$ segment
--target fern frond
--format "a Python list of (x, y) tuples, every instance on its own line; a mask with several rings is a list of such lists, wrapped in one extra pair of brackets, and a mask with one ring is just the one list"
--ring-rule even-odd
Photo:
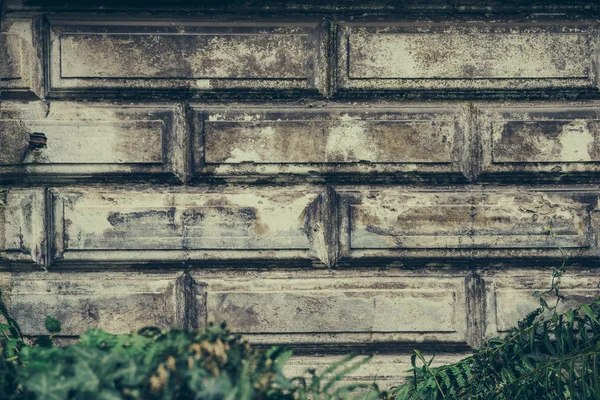
[[(430, 368), (420, 353), (412, 357), (413, 369), (407, 383), (395, 389), (396, 400), (425, 398), (438, 399), (447, 394), (449, 398), (486, 399), (508, 399), (512, 400), (529, 399), (600, 399), (600, 302), (595, 302), (564, 313), (534, 313), (527, 316), (518, 327), (511, 330), (507, 337), (490, 339), (482, 348), (474, 351), (473, 355), (454, 364), (434, 368)], [(421, 359), (422, 367), (416, 365), (416, 358)]]

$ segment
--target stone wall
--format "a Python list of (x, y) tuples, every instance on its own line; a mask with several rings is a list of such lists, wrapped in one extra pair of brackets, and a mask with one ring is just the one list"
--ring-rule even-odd
[[(598, 297), (600, 161), (599, 6), (592, 2), (392, 1), (314, 3), (306, 2), (81, 2), (10, 0), (3, 5), (0, 39), (0, 281), (12, 310), (27, 335), (43, 334), (43, 318), (51, 313), (63, 322), (65, 340), (92, 326), (123, 333), (148, 325), (195, 328), (223, 320), (258, 344), (284, 344), (297, 350), (291, 369), (323, 364), (352, 349), (378, 352), (377, 358), (350, 379), (396, 381), (407, 367), (411, 348), (438, 352), (437, 362), (453, 361), (487, 338), (502, 334), (538, 304), (531, 292), (549, 287), (551, 268), (566, 260), (573, 265), (563, 284), (567, 306)], [(47, 136), (46, 148), (37, 148), (29, 134), (37, 132)]]

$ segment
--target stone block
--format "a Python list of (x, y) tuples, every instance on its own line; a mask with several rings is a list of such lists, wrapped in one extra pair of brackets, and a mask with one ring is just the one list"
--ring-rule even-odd
[[(172, 180), (185, 179), (186, 145), (186, 132), (182, 131), (183, 119), (180, 107), (165, 105), (136, 105), (86, 104), (67, 102), (31, 103), (27, 105), (12, 103), (4, 103), (0, 116), (0, 145), (4, 150), (0, 156), (0, 179), (22, 179), (46, 182), (69, 179), (110, 178), (130, 178), (138, 177)], [(30, 134), (36, 132), (43, 133), (48, 138), (44, 148), (30, 148)]]
[(455, 258), (562, 257), (563, 252), (572, 256), (593, 257), (595, 253), (589, 228), (591, 203), (595, 202), (595, 197), (518, 190), (495, 192), (469, 191), (441, 192), (382, 189), (384, 190), (342, 191), (340, 249), (342, 259), (365, 259), (374, 258), (393, 259), (398, 262), (424, 258), (451, 259)]
[(50, 70), (50, 95), (58, 96), (70, 93), (94, 97), (100, 95), (126, 96), (144, 93), (193, 97), (211, 92), (236, 91), (258, 91), (316, 93), (325, 87), (323, 57), (325, 41), (322, 37), (320, 23), (312, 21), (283, 22), (265, 21), (238, 21), (229, 23), (220, 19), (194, 20), (153, 19), (149, 20), (134, 19), (78, 20), (50, 18), (49, 58)]
[[(540, 306), (539, 298), (532, 295), (536, 291), (543, 292), (550, 289), (552, 281), (552, 266), (545, 269), (534, 268), (504, 271), (492, 271), (482, 274), (483, 280), (486, 290), (486, 310), (485, 333), (488, 338), (506, 334), (512, 328), (517, 326), (519, 321)], [(559, 303), (557, 310), (561, 314), (572, 308), (597, 300), (600, 295), (600, 289), (598, 285), (597, 273), (593, 270), (580, 269), (573, 267), (561, 278), (560, 295), (565, 297)], [(555, 305), (556, 297), (550, 296), (545, 298), (549, 305)]]
[(327, 263), (324, 230), (320, 210), (324, 195), (318, 189), (309, 187), (292, 189), (262, 188), (197, 190), (199, 188), (155, 189), (114, 189), (98, 190), (83, 187), (66, 189), (51, 189), (54, 230), (53, 257), (55, 263), (73, 262), (80, 263), (138, 263), (159, 262), (172, 263), (212, 261), (239, 259), (250, 261), (278, 259)]
[(480, 121), (479, 125), (483, 151), (482, 179), (493, 178), (503, 180), (518, 179), (559, 181), (567, 179), (578, 180), (592, 178), (600, 171), (600, 120), (598, 116), (599, 105), (595, 102), (572, 103), (518, 104), (498, 106), (488, 105), (481, 106)]
[(33, 189), (0, 189), (0, 264), (26, 264), (44, 266), (47, 260), (47, 251), (45, 205), (45, 192), (43, 188)]
[(111, 333), (130, 333), (146, 326), (171, 327), (181, 326), (178, 319), (181, 296), (177, 295), (176, 274), (161, 275), (133, 273), (96, 273), (26, 274), (15, 274), (11, 295), (11, 313), (19, 323), (25, 335), (34, 335), (47, 334), (44, 325), (45, 316), (52, 315), (62, 323), (61, 335), (68, 336), (78, 335), (91, 328), (99, 328)]
[(317, 346), (323, 344), (339, 345), (345, 343), (372, 345), (387, 343), (436, 342), (463, 344), (467, 343), (467, 304), (464, 276), (443, 274), (432, 276), (404, 273), (375, 274), (364, 271), (310, 272), (295, 272), (220, 273), (199, 272), (192, 275), (196, 281), (199, 319), (200, 326), (212, 321), (218, 323), (224, 321), (230, 325), (233, 331), (245, 334), (255, 343), (281, 344), (292, 343), (296, 345)]
[(343, 90), (418, 90), (422, 91), (457, 90), (471, 91), (475, 90), (586, 89), (596, 90), (593, 61), (596, 57), (592, 38), (593, 24), (582, 22), (569, 22), (546, 24), (539, 22), (510, 23), (504, 22), (441, 23), (425, 21), (400, 23), (380, 21), (376, 22), (349, 22), (340, 24), (338, 39), (338, 85)]
[[(411, 375), (410, 369), (412, 368), (410, 361), (411, 353), (405, 354), (377, 354), (366, 364), (351, 372), (340, 381), (340, 385), (359, 384), (371, 385), (375, 381), (380, 389), (387, 389), (405, 382), (406, 378)], [(284, 372), (288, 377), (305, 376), (307, 370), (314, 368), (317, 373), (322, 373), (332, 364), (341, 360), (343, 356), (335, 355), (321, 355), (316, 356), (312, 355), (301, 355), (293, 356), (290, 360), (284, 367)], [(431, 367), (435, 367), (448, 364), (454, 363), (471, 355), (470, 353), (465, 354), (455, 353), (441, 353), (433, 354), (423, 350), (424, 357), (428, 360), (434, 357)], [(357, 361), (362, 358), (360, 356), (354, 361)], [(421, 366), (419, 360), (416, 365)]]
[(368, 173), (368, 180), (377, 179), (372, 175), (378, 172), (380, 179), (391, 174), (420, 175), (452, 176), (456, 179), (464, 179), (461, 168), (465, 144), (465, 123), (460, 108), (441, 104), (431, 104), (426, 107), (413, 105), (401, 107), (386, 107), (379, 110), (357, 107), (349, 109), (333, 106), (321, 109), (248, 107), (203, 109), (197, 106), (195, 116), (195, 133), (193, 141), (194, 169), (197, 173), (221, 176), (246, 177), (254, 175), (309, 175), (314, 178), (320, 176), (344, 176), (359, 177)]

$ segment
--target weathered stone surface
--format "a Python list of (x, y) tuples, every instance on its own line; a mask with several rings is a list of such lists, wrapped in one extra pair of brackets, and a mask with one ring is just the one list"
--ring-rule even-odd
[(359, 2), (349, 2), (345, 0), (332, 0), (325, 2), (316, 2), (312, 0), (295, 0), (291, 1), (271, 0), (231, 0), (224, 2), (217, 0), (206, 0), (199, 2), (195, 0), (148, 0), (144, 2), (137, 0), (124, 0), (117, 2), (102, 0), (6, 0), (7, 8), (11, 10), (48, 10), (61, 9), (84, 11), (119, 11), (124, 9), (169, 11), (169, 12), (186, 10), (220, 12), (236, 12), (241, 13), (270, 12), (280, 14), (295, 12), (320, 12), (338, 13), (350, 12), (354, 13), (370, 11), (371, 13), (378, 12), (387, 15), (391, 12), (434, 12), (439, 13), (452, 12), (452, 15), (469, 14), (475, 12), (505, 12), (514, 13), (518, 11), (525, 13), (534, 11), (536, 16), (543, 12), (561, 13), (578, 11), (597, 15), (600, 10), (600, 6), (594, 0), (572, 0), (568, 2), (557, 0), (523, 0), (519, 1), (493, 0), (404, 0), (400, 3), (395, 0), (367, 0)]
[(471, 257), (526, 256), (559, 255), (562, 250), (578, 255), (591, 255), (588, 226), (590, 221), (589, 204), (583, 203), (569, 195), (522, 191), (491, 193), (471, 191), (449, 193), (439, 192), (412, 192), (390, 189), (389, 190), (356, 192), (341, 192), (344, 202), (342, 211), (344, 232), (340, 235), (342, 252), (353, 258), (388, 257), (392, 258), (445, 257), (467, 256)]
[(8, 99), (12, 98), (23, 99), (30, 99), (42, 97), (41, 76), (41, 70), (39, 60), (31, 43), (22, 36), (11, 33), (0, 33), (0, 89), (2, 92), (2, 99)]
[(8, 306), (6, 307), (10, 306), (10, 291), (12, 283), (12, 273), (8, 272), (0, 272), (0, 287), (2, 290), (2, 301)]
[(171, 262), (240, 259), (279, 259), (316, 260), (324, 251), (323, 222), (316, 218), (322, 195), (315, 187), (290, 190), (273, 188), (226, 190), (169, 189), (165, 190), (96, 190), (82, 187), (68, 190), (52, 189), (54, 217), (54, 262), (119, 262), (136, 263), (154, 261)]
[(590, 88), (594, 87), (592, 62), (593, 58), (593, 46), (590, 36), (590, 25), (568, 23), (547, 25), (532, 23), (445, 23), (439, 24), (431, 22), (407, 23), (356, 23), (342, 23), (339, 39), (338, 73), (340, 87), (347, 89), (385, 89), (393, 90), (416, 89), (434, 90), (447, 89), (497, 89)]
[(484, 150), (482, 172), (483, 177), (492, 176), (504, 177), (505, 180), (525, 173), (532, 179), (543, 179), (547, 177), (558, 179), (568, 175), (578, 176), (595, 174), (599, 171), (600, 153), (600, 119), (598, 119), (598, 105), (595, 101), (577, 104), (547, 103), (533, 106), (525, 104), (506, 105), (502, 107), (482, 106), (480, 121), (482, 146)]
[[(540, 307), (539, 298), (532, 295), (535, 291), (544, 292), (551, 287), (552, 280), (551, 276), (552, 266), (544, 270), (539, 269), (503, 271), (494, 271), (486, 272), (483, 276), (486, 289), (486, 319), (485, 324), (487, 337), (493, 337), (506, 333), (513, 327), (517, 326), (518, 321), (534, 310)], [(559, 302), (558, 312), (565, 312), (580, 305), (593, 302), (600, 296), (600, 289), (598, 285), (597, 272), (593, 270), (583, 270), (573, 267), (561, 278), (560, 295), (565, 297)], [(554, 305), (555, 297), (546, 297), (547, 304)]]
[(451, 343), (463, 343), (467, 342), (465, 281), (463, 276), (418, 276), (399, 272), (380, 275), (365, 272), (356, 274), (339, 271), (333, 274), (328, 272), (318, 273), (258, 273), (250, 275), (246, 273), (219, 275), (199, 272), (193, 276), (197, 280), (200, 323), (227, 321), (233, 330), (251, 336), (255, 342), (316, 344), (321, 343), (372, 343), (418, 341), (437, 341)]
[(22, 67), (21, 63), (22, 53), (21, 45), (22, 41), (17, 35), (8, 35), (4, 34), (0, 36), (0, 60), (2, 60), (0, 66), (0, 75), (3, 80), (22, 79)]
[[(330, 362), (333, 355), (353, 349), (387, 354), (349, 378), (363, 383), (382, 376), (396, 383), (407, 368), (411, 348), (460, 352), (482, 343), (485, 337), (504, 333), (538, 303), (530, 294), (548, 287), (549, 272), (537, 267), (564, 259), (590, 267), (600, 259), (600, 189), (591, 183), (600, 182), (600, 93), (598, 89), (598, 5), (577, 6), (573, 2), (513, 2), (466, 0), (329, 2), (179, 1), (148, 0), (147, 4), (125, 0), (101, 10), (97, 2), (10, 0), (0, 16), (0, 269), (20, 272), (0, 275), (0, 287), (12, 293), (12, 309), (30, 335), (43, 333), (43, 318), (50, 313), (64, 321), (66, 335), (74, 335), (92, 326), (123, 333), (146, 325), (192, 327), (223, 320), (258, 344), (288, 344), (306, 357), (292, 366)], [(566, 275), (562, 287), (569, 306), (598, 296), (597, 272), (579, 269)], [(45, 133), (48, 147), (29, 150), (29, 133)], [(45, 96), (52, 101), (16, 102)], [(48, 274), (30, 273), (47, 266)]]
[[(61, 34), (60, 39), (60, 58), (65, 61), (61, 74), (62, 78), (96, 77), (101, 78), (154, 78), (215, 79), (221, 78), (282, 79), (304, 79), (306, 75), (305, 59), (308, 45), (306, 35), (207, 35), (183, 36), (161, 35), (149, 36), (118, 34)], [(141, 63), (133, 63), (126, 55), (136, 48), (147, 49), (148, 53), (136, 60)], [(103, 54), (104, 59), (97, 56), (97, 49), (110, 49), (117, 54)], [(196, 52), (192, 57), (192, 62), (184, 56), (184, 51)], [(255, 68), (259, 60), (265, 60), (262, 69)], [(269, 48), (279, 49), (280, 53), (270, 54)], [(153, 49), (161, 50), (154, 54)]]
[(406, 107), (388, 108), (375, 111), (369, 108), (342, 108), (333, 106), (329, 108), (316, 110), (297, 108), (255, 108), (241, 107), (237, 110), (229, 108), (203, 110), (197, 108), (195, 125), (194, 150), (194, 167), (196, 171), (220, 175), (277, 174), (341, 174), (418, 172), (460, 175), (460, 167), (464, 146), (464, 123), (460, 108), (431, 105), (424, 107), (406, 105)]
[(122, 95), (122, 89), (129, 89), (125, 94), (140, 90), (176, 90), (179, 98), (186, 91), (190, 95), (224, 89), (284, 90), (316, 91), (324, 86), (323, 66), (319, 64), (323, 44), (319, 36), (319, 24), (312, 22), (293, 22), (286, 24), (267, 22), (237, 22), (229, 24), (217, 20), (181, 21), (174, 25), (171, 20), (111, 20), (81, 21), (52, 18), (50, 36), (50, 89), (52, 96), (71, 91), (94, 96), (93, 88)]
[[(174, 174), (185, 180), (186, 134), (181, 127), (183, 118), (179, 107), (163, 105), (144, 106), (140, 105), (117, 106), (108, 104), (89, 105), (67, 102), (33, 103), (26, 106), (16, 103), (4, 103), (0, 116), (0, 147), (4, 150), (0, 155), (0, 177), (27, 175), (27, 179), (48, 181), (72, 178), (105, 177), (124, 177), (136, 175), (174, 178)], [(46, 148), (29, 149), (29, 134), (35, 132), (44, 133), (47, 138)]]
[(0, 189), (0, 264), (36, 264), (42, 266), (46, 264), (47, 251), (45, 211), (45, 194), (42, 188), (34, 189)]
[[(366, 364), (345, 376), (340, 382), (343, 384), (362, 383), (367, 385), (376, 382), (381, 389), (388, 389), (405, 381), (406, 377), (412, 375), (409, 371), (412, 367), (410, 361), (411, 353), (390, 355), (377, 354)], [(322, 356), (301, 355), (297, 356), (293, 356), (290, 360), (284, 367), (284, 373), (288, 376), (301, 376), (305, 374), (308, 369), (316, 369), (317, 373), (323, 373), (325, 369), (341, 359), (343, 356)], [(463, 358), (470, 356), (472, 354), (448, 353), (436, 353), (433, 361), (430, 367), (434, 367), (457, 362)], [(423, 355), (428, 360), (432, 358), (433, 354), (425, 351)]]
[(109, 273), (63, 274), (58, 275), (52, 274), (19, 274), (15, 276), (11, 294), (11, 313), (19, 322), (24, 334), (31, 335), (47, 334), (43, 324), (47, 315), (51, 315), (61, 321), (62, 325), (61, 335), (69, 336), (80, 334), (91, 328), (98, 328), (114, 333), (128, 333), (146, 326), (173, 327), (179, 325), (177, 308), (181, 306), (178, 302), (176, 282), (177, 274), (161, 275), (154, 275), (135, 273)]

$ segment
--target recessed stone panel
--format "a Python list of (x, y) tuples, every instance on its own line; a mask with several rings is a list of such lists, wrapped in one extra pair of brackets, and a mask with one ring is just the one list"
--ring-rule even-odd
[[(307, 57), (310, 38), (305, 35), (224, 34), (178, 35), (102, 34), (65, 34), (60, 35), (60, 55), (62, 62), (61, 78), (121, 78), (132, 79), (157, 78), (190, 79), (306, 79), (306, 65), (301, 56)], [(136, 48), (148, 48), (148, 53), (136, 59), (139, 63), (132, 63), (126, 55)], [(115, 53), (103, 59), (94, 58), (98, 48), (103, 49), (111, 48)], [(256, 64), (260, 59), (265, 60), (263, 68), (256, 68)], [(161, 50), (153, 54), (149, 51), (154, 47)], [(184, 57), (191, 50), (191, 61)], [(270, 49), (277, 49), (274, 55)]]
[(50, 43), (50, 95), (75, 92), (94, 97), (95, 89), (118, 96), (123, 95), (122, 89), (127, 89), (126, 95), (138, 91), (169, 92), (193, 96), (208, 92), (227, 90), (316, 91), (323, 87), (322, 44), (319, 24), (315, 22), (301, 22), (281, 23), (264, 21), (227, 23), (220, 20), (182, 20), (175, 23), (171, 20), (114, 20), (76, 21), (56, 18), (51, 20)]
[[(372, 330), (380, 332), (395, 332), (400, 329), (405, 332), (418, 332), (424, 330), (433, 330), (437, 332), (454, 332), (456, 328), (453, 321), (454, 301), (454, 292), (430, 291), (413, 292), (391, 291), (372, 292), (367, 289), (361, 290), (332, 292), (326, 291), (313, 291), (309, 293), (297, 291), (247, 293), (211, 292), (207, 297), (208, 314), (210, 319), (220, 318), (235, 321), (234, 325), (243, 324), (244, 333), (252, 333), (263, 332), (267, 329), (280, 333), (349, 332), (354, 333)], [(397, 320), (390, 319), (389, 315), (409, 321), (411, 315), (420, 314), (424, 306), (435, 311), (423, 316), (431, 319), (405, 324), (399, 329)], [(340, 323), (345, 316), (356, 312), (358, 318), (351, 320), (347, 326)], [(247, 309), (265, 317), (246, 320), (243, 314), (248, 314)], [(242, 311), (236, 307), (243, 304), (246, 308)], [(285, 304), (289, 309), (281, 309), (281, 304)], [(299, 326), (298, 321), (303, 321)]]
[[(183, 179), (184, 150), (181, 146), (185, 141), (177, 125), (181, 123), (180, 111), (174, 107), (157, 105), (150, 108), (142, 106), (118, 106), (105, 104), (87, 105), (71, 103), (54, 102), (49, 104), (33, 103), (27, 106), (14, 103), (4, 103), (0, 120), (0, 147), (6, 150), (0, 155), (0, 174), (6, 177), (26, 175), (29, 180), (39, 179), (45, 182), (54, 180), (76, 178), (86, 179), (90, 176), (115, 177), (153, 176), (175, 179), (175, 174)], [(37, 148), (30, 145), (30, 136), (34, 133), (42, 133), (47, 137), (45, 146)]]
[[(370, 385), (375, 381), (380, 389), (389, 389), (405, 382), (407, 378), (412, 376), (411, 369), (411, 352), (400, 354), (377, 354), (367, 363), (361, 366), (356, 370), (351, 372), (341, 379), (340, 384), (361, 384)], [(302, 376), (310, 369), (315, 369), (318, 374), (323, 372), (334, 363), (340, 361), (345, 356), (339, 355), (294, 355), (286, 364), (283, 369), (286, 376)], [(424, 351), (423, 354), (426, 360), (434, 359), (430, 367), (435, 367), (455, 363), (469, 356), (473, 353), (449, 353), (443, 352), (435, 354)], [(359, 355), (354, 361), (362, 359)], [(417, 366), (421, 366), (419, 360)]]
[(333, 276), (316, 273), (295, 274), (273, 273), (250, 277), (231, 273), (224, 277), (209, 276), (198, 273), (195, 277), (199, 288), (198, 299), (200, 303), (201, 323), (227, 321), (232, 330), (252, 336), (256, 342), (278, 343), (291, 342), (308, 344), (353, 342), (376, 343), (395, 341), (419, 340), (462, 343), (466, 341), (466, 306), (464, 277), (458, 276), (451, 277), (443, 276), (433, 278), (406, 276), (374, 276), (364, 273), (353, 277), (351, 273), (340, 273)]
[(188, 189), (174, 190), (93, 190), (82, 188), (73, 190), (53, 190), (55, 238), (54, 251), (55, 262), (167, 262), (242, 259), (288, 259), (313, 260), (324, 250), (323, 224), (316, 216), (323, 196), (315, 189), (297, 190), (281, 190), (272, 188), (248, 190), (211, 191)]
[(600, 120), (598, 116), (599, 106), (594, 102), (578, 104), (541, 104), (536, 106), (520, 105), (501, 107), (492, 107), (482, 106), (483, 112), (481, 117), (482, 137), (484, 148), (482, 178), (493, 177), (504, 179), (525, 175), (531, 180), (593, 177), (600, 169)]
[[(510, 329), (517, 326), (519, 321), (533, 311), (540, 307), (540, 299), (532, 294), (536, 291), (542, 293), (551, 288), (552, 281), (551, 277), (552, 267), (545, 270), (533, 269), (527, 272), (523, 271), (499, 272), (484, 274), (484, 280), (486, 288), (486, 333), (487, 337), (493, 337), (507, 333)], [(573, 267), (561, 279), (560, 294), (563, 298), (558, 303), (557, 312), (562, 313), (578, 306), (595, 301), (600, 294), (600, 290), (597, 284), (597, 273), (591, 270), (579, 270)], [(550, 294), (545, 297), (546, 302), (551, 306), (556, 304), (556, 298)]]
[(576, 254), (592, 256), (588, 228), (590, 220), (589, 204), (577, 200), (568, 195), (520, 191), (508, 193), (457, 192), (453, 193), (433, 192), (410, 192), (391, 190), (366, 191), (359, 194), (341, 193), (345, 199), (342, 211), (348, 235), (340, 234), (342, 248), (351, 257), (397, 257), (401, 254), (408, 258), (465, 255), (481, 257), (514, 256), (554, 255), (564, 251), (572, 251)]
[(44, 189), (0, 189), (0, 264), (36, 264), (44, 267), (46, 261), (46, 247), (45, 196)]
[(38, 276), (23, 274), (15, 278), (11, 294), (11, 311), (14, 318), (18, 320), (24, 335), (34, 335), (47, 334), (44, 325), (45, 316), (52, 315), (62, 323), (61, 335), (71, 336), (78, 335), (91, 328), (99, 328), (112, 333), (130, 333), (146, 326), (155, 326), (168, 328), (178, 326), (177, 312), (176, 275), (171, 276), (126, 273), (116, 274), (85, 273), (87, 274), (63, 274), (59, 277), (50, 275)]
[(511, 24), (507, 23), (435, 23), (431, 22), (397, 23), (392, 22), (362, 23), (342, 23), (339, 39), (339, 52), (338, 68), (340, 86), (344, 89), (417, 90), (435, 90), (458, 89), (462, 90), (491, 89), (593, 88), (593, 47), (591, 39), (592, 30), (589, 25), (568, 23), (548, 25), (532, 23)]
[(435, 173), (460, 176), (460, 164), (464, 140), (464, 130), (459, 109), (433, 105), (427, 108), (410, 106), (377, 110), (355, 108), (351, 110), (335, 108), (321, 110), (299, 109), (227, 109), (197, 110), (196, 117), (194, 145), (194, 163), (196, 172), (227, 176), (278, 174), (346, 174), (359, 175), (363, 173)]

